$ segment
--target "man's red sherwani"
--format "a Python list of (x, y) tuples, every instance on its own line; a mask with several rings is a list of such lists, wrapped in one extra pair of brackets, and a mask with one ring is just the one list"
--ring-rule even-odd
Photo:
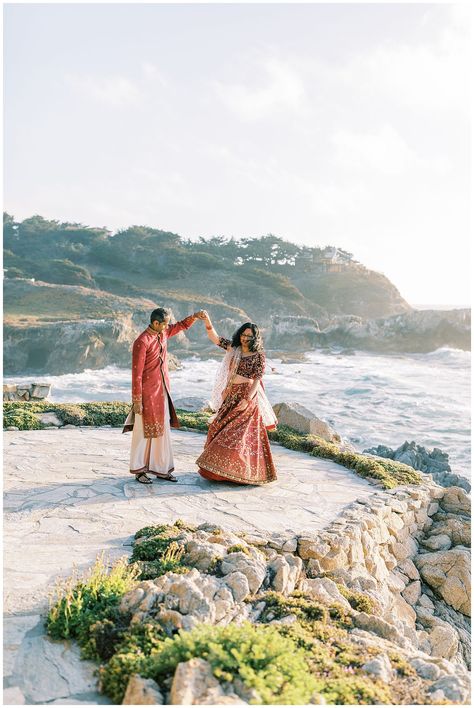
[(168, 395), (171, 426), (177, 428), (179, 424), (170, 396), (170, 386), (167, 357), (167, 339), (189, 328), (195, 321), (195, 317), (189, 316), (181, 321), (168, 326), (159, 336), (150, 326), (140, 334), (133, 344), (132, 365), (132, 402), (143, 402), (143, 425), (145, 438), (155, 438), (163, 435), (164, 425), (164, 413), (165, 395)]

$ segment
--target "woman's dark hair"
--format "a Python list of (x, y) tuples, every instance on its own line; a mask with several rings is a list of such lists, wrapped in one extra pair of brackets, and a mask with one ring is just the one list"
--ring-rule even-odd
[(253, 334), (253, 338), (249, 342), (249, 350), (253, 352), (262, 351), (263, 349), (263, 343), (260, 331), (257, 325), (253, 323), (247, 322), (240, 326), (233, 335), (231, 343), (232, 347), (237, 347), (241, 345), (240, 339), (241, 335), (246, 329), (250, 328)]

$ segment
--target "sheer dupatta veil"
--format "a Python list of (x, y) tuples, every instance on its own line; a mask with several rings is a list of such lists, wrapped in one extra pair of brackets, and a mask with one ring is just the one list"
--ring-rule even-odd
[[(228, 385), (232, 382), (238, 367), (242, 353), (241, 347), (231, 347), (226, 353), (222, 362), (217, 372), (213, 390), (211, 395), (210, 402), (213, 411), (217, 412), (222, 404), (224, 399), (224, 393)], [(257, 391), (258, 406), (265, 428), (272, 429), (276, 427), (277, 419), (265, 393), (262, 382), (261, 381)]]

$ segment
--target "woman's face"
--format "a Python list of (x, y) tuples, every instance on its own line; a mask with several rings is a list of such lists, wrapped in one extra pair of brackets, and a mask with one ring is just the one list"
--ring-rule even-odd
[(240, 337), (241, 345), (245, 345), (248, 346), (253, 338), (254, 337), (253, 332), (251, 328), (247, 328), (241, 333)]

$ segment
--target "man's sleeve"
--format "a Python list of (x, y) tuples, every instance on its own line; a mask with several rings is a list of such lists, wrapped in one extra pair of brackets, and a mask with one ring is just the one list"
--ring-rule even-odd
[(142, 378), (146, 355), (146, 345), (141, 341), (137, 339), (134, 343), (132, 353), (132, 399), (133, 403), (142, 401)]
[(189, 328), (192, 326), (197, 318), (189, 316), (174, 324), (169, 325), (166, 331), (168, 337), (174, 336), (180, 332)]

